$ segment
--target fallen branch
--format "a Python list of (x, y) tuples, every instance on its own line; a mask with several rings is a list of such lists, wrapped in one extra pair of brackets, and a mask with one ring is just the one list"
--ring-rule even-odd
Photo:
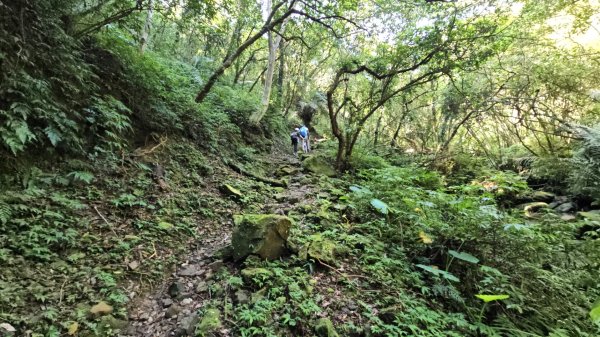
[(349, 278), (352, 277), (363, 278), (367, 279), (370, 277), (360, 275), (346, 274), (337, 269), (336, 268), (325, 263), (319, 259), (315, 258), (320, 264), (331, 269), (332, 270), (340, 274), (341, 276)]
[(224, 163), (235, 171), (239, 173), (250, 177), (261, 182), (277, 187), (287, 187), (287, 182), (283, 180), (272, 179), (270, 178), (264, 177), (249, 171), (238, 165), (225, 160), (223, 160)]
[(140, 150), (136, 149), (135, 153), (132, 154), (132, 156), (136, 157), (145, 156), (151, 153), (161, 146), (165, 144), (167, 142), (168, 138), (167, 136), (163, 136), (165, 137), (160, 137), (159, 143), (151, 148), (147, 150)]

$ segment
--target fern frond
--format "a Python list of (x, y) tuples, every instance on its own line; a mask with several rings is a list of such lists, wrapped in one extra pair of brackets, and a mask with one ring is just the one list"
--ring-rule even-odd
[(44, 132), (48, 138), (48, 139), (52, 145), (53, 146), (55, 146), (62, 140), (62, 136), (60, 132), (55, 128), (51, 126), (48, 126), (48, 127), (44, 129)]
[(0, 201), (0, 224), (4, 225), (5, 224), (11, 219), (12, 214), (12, 210), (9, 204), (8, 204), (4, 202)]
[(93, 174), (88, 172), (82, 171), (74, 171), (66, 175), (74, 181), (84, 182), (88, 184), (92, 182), (95, 178)]

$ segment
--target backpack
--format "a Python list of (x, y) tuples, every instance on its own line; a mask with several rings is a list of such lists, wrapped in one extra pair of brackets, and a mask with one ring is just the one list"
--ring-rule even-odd
[(308, 133), (308, 128), (304, 126), (300, 128), (300, 135), (303, 137), (307, 137)]
[(298, 139), (298, 133), (294, 131), (294, 133), (293, 131), (290, 135), (292, 141), (297, 141)]

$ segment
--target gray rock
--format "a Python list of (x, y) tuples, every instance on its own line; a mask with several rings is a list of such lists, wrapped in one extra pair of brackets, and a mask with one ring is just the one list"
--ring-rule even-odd
[(150, 318), (150, 314), (146, 312), (143, 312), (136, 316), (130, 316), (130, 319), (136, 319), (142, 321), (146, 321)]
[(294, 204), (299, 202), (300, 200), (300, 196), (296, 194), (291, 194), (287, 196), (286, 201), (290, 203), (290, 204)]
[(191, 313), (193, 314), (187, 316), (181, 320), (180, 327), (183, 330), (190, 336), (194, 336), (195, 334), (196, 326), (199, 324), (200, 320), (197, 314), (195, 313)]
[(200, 276), (206, 272), (206, 270), (200, 266), (196, 265), (191, 265), (182, 270), (178, 273), (179, 276), (190, 277)]
[(208, 289), (208, 285), (206, 282), (202, 281), (199, 281), (195, 288), (195, 292), (198, 293), (203, 293), (207, 291)]
[(244, 290), (239, 290), (235, 292), (235, 297), (234, 299), (235, 303), (240, 304), (246, 304), (250, 302), (250, 294), (248, 291)]
[(224, 265), (223, 261), (216, 261), (206, 266), (210, 269), (215, 272), (222, 268)]
[(561, 204), (555, 208), (555, 211), (562, 213), (565, 213), (575, 211), (576, 207), (576, 205), (575, 204), (571, 202), (569, 202)]
[(165, 317), (168, 318), (172, 318), (177, 316), (181, 312), (181, 308), (177, 305), (173, 305), (167, 309), (165, 313)]
[(173, 302), (170, 298), (166, 298), (162, 300), (162, 304), (163, 308), (166, 308), (170, 307), (173, 303)]
[(549, 202), (548, 207), (553, 209), (565, 202), (559, 201), (554, 201), (550, 203)]
[(168, 290), (169, 295), (173, 298), (175, 298), (182, 294), (184, 290), (185, 290), (184, 285), (179, 282), (173, 282), (170, 286)]
[(185, 306), (189, 305), (194, 301), (190, 298), (186, 298), (182, 300), (181, 303), (181, 304)]

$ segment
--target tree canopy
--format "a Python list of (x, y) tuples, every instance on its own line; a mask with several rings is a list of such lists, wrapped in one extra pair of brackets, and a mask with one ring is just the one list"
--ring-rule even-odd
[[(67, 0), (0, 0), (0, 270), (0, 336), (112, 336), (127, 330), (133, 336), (151, 335), (286, 336), (362, 336), (599, 336), (600, 131), (600, 2), (596, 0)], [(298, 139), (310, 142), (314, 151), (293, 152)], [(311, 136), (298, 137), (294, 130), (304, 125)]]

